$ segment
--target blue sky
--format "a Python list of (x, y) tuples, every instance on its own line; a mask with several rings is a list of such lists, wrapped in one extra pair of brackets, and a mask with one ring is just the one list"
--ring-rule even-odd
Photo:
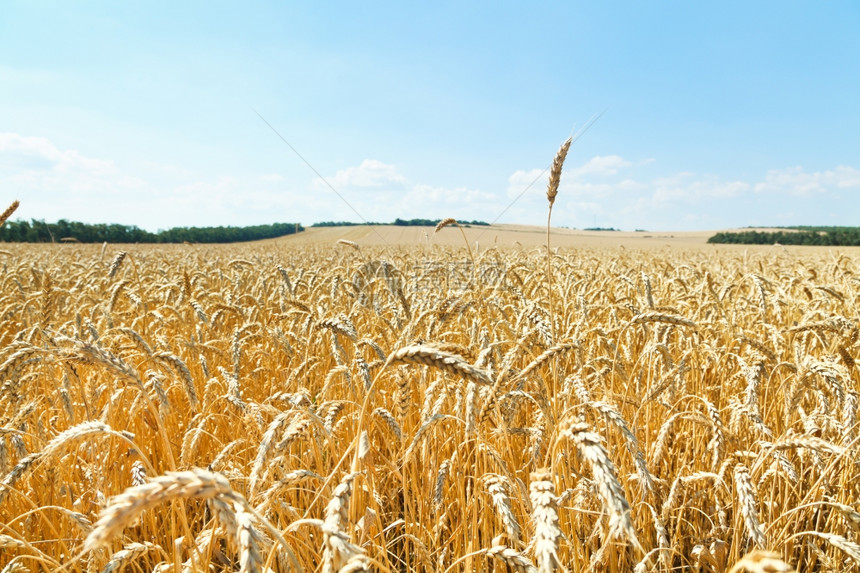
[(133, 224), (152, 230), (174, 226), (231, 225), (359, 219), (256, 115), (255, 109), (368, 221), (418, 217), (494, 220), (514, 201), (499, 221), (541, 225), (546, 218), (545, 177), (540, 177), (562, 141), (596, 114), (604, 113), (570, 150), (553, 214), (554, 225), (659, 230), (715, 229), (751, 225), (860, 224), (860, 7), (857, 2), (395, 2), (62, 2), (5, 0), (0, 21), (0, 210), (17, 198), (23, 203), (15, 217)]

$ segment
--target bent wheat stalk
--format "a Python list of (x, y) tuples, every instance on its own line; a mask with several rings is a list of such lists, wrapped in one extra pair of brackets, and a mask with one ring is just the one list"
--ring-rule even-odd
[(386, 365), (398, 363), (414, 363), (426, 365), (484, 385), (491, 386), (492, 382), (486, 372), (472, 365), (459, 355), (445, 352), (431, 346), (415, 345), (402, 348), (392, 353), (387, 360)]
[(562, 435), (572, 440), (577, 446), (580, 453), (590, 465), (594, 478), (595, 483), (609, 515), (609, 527), (610, 535), (626, 538), (628, 542), (643, 553), (645, 552), (637, 538), (636, 531), (630, 516), (630, 506), (625, 496), (624, 491), (617, 477), (615, 468), (598, 435), (589, 431), (588, 423), (576, 423), (563, 430)]
[[(169, 501), (181, 499), (210, 499), (217, 498), (224, 503), (231, 503), (237, 508), (253, 516), (276, 539), (287, 554), (294, 568), (301, 573), (303, 569), (297, 560), (292, 550), (278, 529), (252, 508), (243, 495), (233, 490), (228, 481), (223, 475), (200, 469), (194, 469), (189, 471), (168, 473), (154, 478), (145, 484), (129, 488), (111, 500), (110, 504), (103, 510), (96, 524), (85, 540), (83, 546), (83, 553), (99, 549), (110, 543), (124, 528), (133, 524), (143, 511)], [(251, 551), (247, 517), (239, 515), (240, 537), (237, 541), (243, 553), (242, 562), (248, 567), (257, 562)]]
[(247, 505), (242, 495), (234, 491), (224, 476), (198, 469), (182, 472), (169, 472), (165, 475), (156, 477), (145, 484), (129, 488), (123, 493), (113, 498), (107, 508), (103, 510), (96, 524), (84, 542), (84, 551), (90, 551), (105, 546), (127, 526), (134, 522), (143, 511), (154, 506), (174, 499), (193, 498), (200, 498), (204, 499), (217, 497)]

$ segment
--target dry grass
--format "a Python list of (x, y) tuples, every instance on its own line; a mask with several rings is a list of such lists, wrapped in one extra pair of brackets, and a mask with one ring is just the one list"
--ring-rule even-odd
[(860, 270), (857, 251), (752, 249), (560, 250), (552, 255), (548, 283), (545, 249), (467, 248), (461, 237), (458, 246), (389, 247), (277, 242), (232, 246), (134, 246), (4, 245), (0, 293), (0, 570), (130, 571), (576, 571), (853, 571), (860, 567), (860, 470), (857, 465), (858, 317)]

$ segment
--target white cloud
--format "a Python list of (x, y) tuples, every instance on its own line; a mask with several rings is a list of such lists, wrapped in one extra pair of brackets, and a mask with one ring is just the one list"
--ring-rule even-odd
[[(403, 188), (407, 182), (406, 178), (396, 171), (396, 167), (374, 159), (365, 159), (359, 166), (338, 170), (334, 176), (326, 179), (337, 189), (356, 188), (372, 188), (385, 187), (394, 189)], [(326, 186), (322, 180), (318, 179), (313, 183), (318, 186)]]
[[(438, 218), (450, 216), (462, 219), (486, 218), (501, 211), (499, 197), (493, 193), (463, 186), (453, 187), (414, 182), (409, 180), (392, 165), (373, 159), (364, 159), (360, 165), (338, 170), (334, 176), (326, 178), (332, 185), (367, 221), (392, 221), (396, 218)], [(327, 201), (322, 207), (305, 210), (311, 220), (358, 220), (354, 211), (330, 191), (320, 178), (311, 183)]]
[(418, 203), (454, 205), (471, 205), (480, 202), (496, 200), (496, 195), (482, 191), (463, 187), (454, 188), (436, 187), (429, 185), (419, 184), (413, 186), (411, 191), (406, 195), (405, 199), (412, 204)]
[(590, 201), (585, 201), (581, 202), (571, 202), (570, 206), (575, 213), (598, 214), (602, 214), (606, 212), (603, 204), (598, 202)]
[[(87, 156), (73, 149), (62, 149), (46, 138), (29, 136), (6, 132), (0, 134), (0, 187), (15, 194), (22, 202), (20, 216), (42, 219), (63, 218), (85, 220), (100, 216), (99, 210), (111, 201), (118, 201), (146, 188), (146, 181), (131, 174), (121, 173), (112, 160)], [(109, 220), (118, 220), (112, 214)]]
[(77, 150), (60, 150), (46, 138), (36, 137), (28, 137), (15, 133), (0, 133), (0, 164), (28, 171), (42, 171), (47, 168), (55, 172), (66, 173), (74, 171), (88, 173), (92, 175), (105, 175), (115, 171), (115, 167), (112, 161), (87, 157), (82, 155)]
[(619, 170), (629, 167), (633, 164), (617, 155), (609, 155), (605, 156), (595, 156), (582, 166), (573, 169), (568, 175), (578, 178), (591, 175), (604, 176), (608, 176), (617, 174)]
[[(617, 175), (620, 170), (631, 167), (633, 163), (617, 155), (608, 155), (604, 156), (596, 156), (580, 166), (563, 170), (560, 188), (577, 191), (596, 191), (594, 184), (584, 181), (590, 177), (606, 177)], [(527, 189), (530, 194), (535, 189), (544, 192), (548, 183), (549, 170), (536, 168), (528, 170), (517, 170), (508, 177), (507, 196), (512, 199), (520, 195)]]
[(324, 205), (324, 200), (298, 190), (284, 191), (283, 176), (276, 174), (200, 177), (188, 169), (142, 161), (141, 175), (124, 171), (111, 160), (87, 156), (75, 150), (61, 148), (46, 138), (24, 136), (14, 133), (0, 133), (0, 188), (22, 201), (17, 216), (53, 221), (61, 218), (90, 222), (115, 222), (138, 225), (152, 230), (174, 226), (239, 225), (279, 221), (294, 221), (301, 217), (295, 205), (308, 205), (314, 208)]
[(777, 193), (781, 192), (799, 196), (808, 195), (814, 193), (826, 193), (829, 189), (838, 188), (845, 189), (860, 188), (860, 170), (850, 167), (841, 165), (832, 170), (808, 173), (804, 171), (802, 167), (798, 166), (777, 170), (769, 170), (764, 180), (756, 185), (754, 190), (758, 193), (767, 192)]
[(650, 187), (646, 184), (630, 179), (625, 179), (619, 181), (594, 183), (590, 182), (573, 182), (566, 185), (563, 184), (559, 192), (561, 196), (568, 195), (581, 199), (594, 199), (607, 198), (617, 194), (626, 196), (632, 193), (644, 191)]
[(238, 191), (238, 182), (235, 178), (227, 177), (221, 177), (214, 181), (198, 181), (174, 187), (172, 195), (173, 200), (187, 202), (191, 204), (207, 201), (211, 201), (221, 203), (228, 201), (238, 205), (241, 201)]
[(548, 181), (548, 170), (540, 169), (535, 168), (527, 171), (523, 170), (517, 170), (508, 177), (508, 186), (506, 192), (507, 197), (512, 199), (518, 196), (528, 189), (530, 192), (536, 189), (540, 191), (545, 191)]
[(228, 225), (239, 226), (249, 224), (280, 222), (300, 222), (303, 212), (312, 211), (323, 213), (330, 208), (331, 200), (318, 193), (308, 193), (297, 190), (284, 190), (278, 181), (266, 180), (258, 175), (247, 179), (223, 176), (175, 186), (168, 192), (158, 194), (163, 213), (158, 226), (162, 228), (191, 225), (206, 226)]
[(681, 172), (669, 177), (659, 178), (652, 181), (653, 191), (653, 199), (658, 202), (684, 201), (689, 202), (695, 202), (705, 198), (731, 198), (747, 192), (752, 188), (751, 184), (741, 181), (724, 181), (713, 175), (699, 175), (689, 172)]
[[(808, 173), (799, 167), (767, 171), (761, 178), (737, 179), (714, 174), (685, 171), (659, 176), (645, 176), (642, 168), (654, 161), (631, 162), (617, 155), (595, 156), (582, 165), (564, 172), (553, 218), (558, 224), (577, 227), (602, 226), (606, 227), (667, 229), (720, 228), (757, 224), (847, 224), (844, 215), (846, 205), (858, 205), (854, 191), (860, 189), (860, 170), (842, 165), (829, 170)], [(520, 220), (531, 219), (546, 207), (544, 193), (547, 175), (542, 169), (516, 170), (508, 177), (507, 197), (517, 198), (536, 177), (539, 181), (520, 198), (509, 213)], [(826, 193), (828, 201), (812, 200)]]

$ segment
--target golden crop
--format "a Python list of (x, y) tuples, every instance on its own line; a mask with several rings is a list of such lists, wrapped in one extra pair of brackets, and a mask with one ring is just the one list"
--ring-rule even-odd
[(783, 570), (856, 571), (860, 562), (858, 436), (857, 307), (860, 282), (856, 256), (814, 250), (560, 250), (547, 265), (546, 250), (369, 247), (353, 243), (294, 247), (287, 241), (231, 246), (127, 246), (127, 256), (86, 245), (7, 245), (0, 255), (0, 564), (10, 571), (266, 571), (673, 571)]

